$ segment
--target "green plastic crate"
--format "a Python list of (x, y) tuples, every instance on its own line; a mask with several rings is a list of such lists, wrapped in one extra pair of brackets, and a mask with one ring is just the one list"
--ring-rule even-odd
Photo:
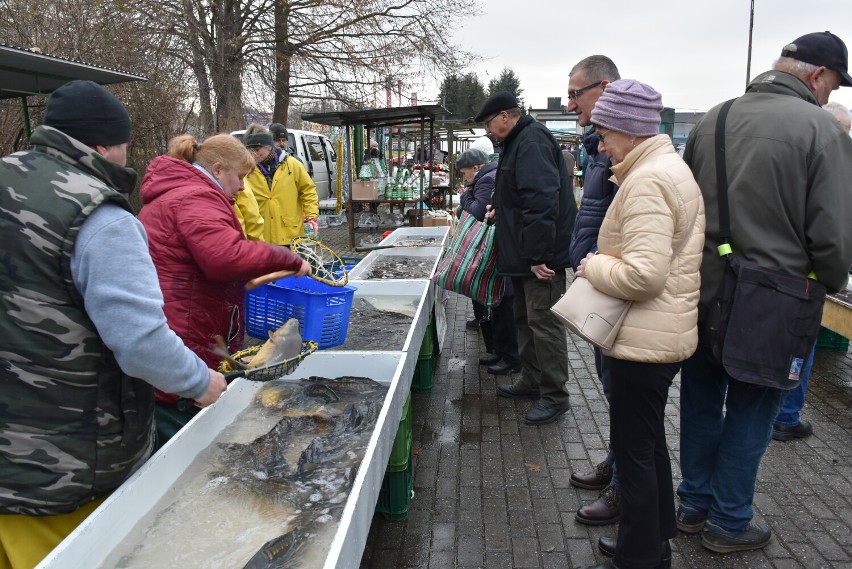
[(376, 512), (380, 513), (385, 519), (392, 520), (404, 519), (407, 515), (413, 498), (413, 463), (409, 461), (406, 470), (395, 472), (386, 472), (376, 506)]
[(434, 363), (431, 357), (418, 359), (412, 380), (411, 389), (416, 392), (431, 392), (433, 381)]
[(849, 339), (842, 336), (824, 327), (821, 327), (819, 333), (817, 341), (816, 348), (819, 351), (828, 351), (845, 353), (848, 352), (849, 346)]
[(419, 358), (430, 358), (434, 356), (434, 334), (435, 336), (433, 316), (431, 315), (428, 323), (421, 346), (419, 354)]
[(402, 416), (392, 449), (387, 467), (387, 472), (397, 472), (406, 470), (410, 462), (412, 446), (412, 426), (411, 403), (411, 396), (409, 395), (403, 409)]

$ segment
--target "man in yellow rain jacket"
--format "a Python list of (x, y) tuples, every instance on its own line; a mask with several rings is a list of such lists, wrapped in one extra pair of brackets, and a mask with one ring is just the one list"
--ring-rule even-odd
[(251, 240), (260, 241), (264, 240), (264, 220), (262, 216), (256, 199), (252, 190), (246, 185), (243, 190), (238, 193), (235, 199), (234, 209), (238, 219), (243, 229), (243, 232), (247, 239)]
[(316, 234), (319, 211), (316, 187), (304, 166), (297, 160), (289, 155), (276, 166), (273, 160), (267, 160), (273, 155), (272, 138), (268, 130), (251, 124), (245, 133), (245, 144), (254, 154), (258, 163), (245, 179), (245, 189), (254, 193), (263, 221), (263, 240), (275, 244), (288, 245), (294, 238), (304, 234), (304, 222), (308, 222)]

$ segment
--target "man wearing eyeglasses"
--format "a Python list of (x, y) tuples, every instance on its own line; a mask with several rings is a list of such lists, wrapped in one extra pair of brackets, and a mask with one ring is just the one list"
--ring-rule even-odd
[[(570, 245), (571, 266), (576, 270), (588, 253), (596, 252), (598, 235), (607, 210), (619, 188), (610, 179), (612, 175), (610, 158), (607, 154), (597, 151), (600, 139), (595, 130), (589, 130), (582, 139), (587, 153), (586, 163), (582, 165), (584, 177), (583, 194)], [(582, 127), (590, 127), (592, 110), (608, 84), (621, 78), (617, 68), (611, 59), (602, 55), (593, 55), (582, 60), (573, 67), (569, 74), (567, 110), (578, 114), (578, 124)], [(570, 483), (576, 487), (602, 491), (597, 500), (580, 508), (574, 517), (577, 522), (590, 525), (607, 525), (617, 522), (621, 514), (621, 495), (613, 452), (611, 448), (606, 459), (597, 465), (592, 473), (572, 473)], [(600, 348), (593, 346), (597, 371), (606, 399), (610, 399), (610, 386), (609, 375), (603, 365)]]
[(549, 309), (565, 291), (566, 280), (565, 270), (570, 264), (568, 245), (577, 211), (571, 178), (559, 146), (548, 129), (529, 116), (522, 116), (516, 98), (509, 92), (499, 92), (488, 98), (475, 118), (503, 147), (498, 167), (490, 217), (495, 220), (499, 273), (512, 278), (515, 294), (513, 307), (518, 334), (522, 373), (518, 383), (498, 385), (497, 395), (509, 398), (539, 400), (525, 418), (526, 424), (539, 425), (553, 422), (570, 408), (566, 386), (568, 378), (567, 338), (565, 329)]

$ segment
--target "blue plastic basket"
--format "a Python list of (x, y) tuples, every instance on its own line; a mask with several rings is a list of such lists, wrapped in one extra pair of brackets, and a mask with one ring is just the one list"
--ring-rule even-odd
[(267, 339), (269, 331), (277, 329), (291, 318), (298, 318), (300, 325), (302, 339), (317, 342), (320, 349), (336, 346), (345, 343), (355, 286), (333, 287), (317, 281), (309, 277), (288, 277), (246, 292), (246, 330), (249, 335), (261, 339)]

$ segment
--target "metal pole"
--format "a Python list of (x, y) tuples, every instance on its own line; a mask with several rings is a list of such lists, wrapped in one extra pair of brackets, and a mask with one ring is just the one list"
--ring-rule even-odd
[(746, 89), (750, 81), (750, 71), (752, 51), (752, 41), (754, 22), (754, 0), (750, 0), (750, 19), (749, 30), (748, 53), (747, 62), (746, 85)]
[(23, 118), (24, 118), (24, 125), (26, 142), (28, 146), (31, 135), (31, 127), (29, 111), (27, 101), (27, 97), (23, 96), (21, 98)]

